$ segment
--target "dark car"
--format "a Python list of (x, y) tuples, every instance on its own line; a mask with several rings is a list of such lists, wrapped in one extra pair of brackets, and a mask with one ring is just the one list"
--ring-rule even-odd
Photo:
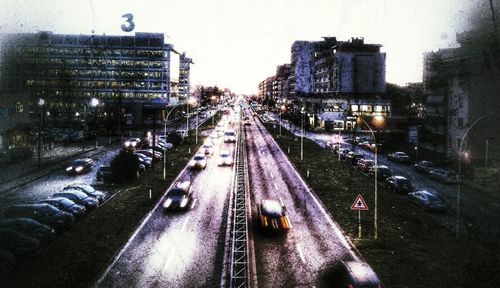
[(425, 210), (439, 211), (443, 212), (448, 209), (448, 205), (446, 201), (438, 194), (433, 192), (423, 190), (419, 191), (408, 193), (409, 201), (421, 207)]
[(4, 214), (6, 218), (30, 218), (39, 222), (47, 225), (53, 228), (57, 231), (68, 229), (74, 224), (74, 217), (69, 213), (60, 210), (50, 204), (42, 203), (37, 204), (26, 204), (14, 205), (7, 208)]
[(380, 180), (384, 180), (393, 175), (392, 174), (391, 170), (386, 166), (384, 165), (375, 165), (370, 168), (369, 173), (370, 176), (374, 177), (375, 173), (375, 169), (377, 172), (377, 179)]
[(8, 229), (13, 230), (22, 234), (29, 237), (36, 239), (42, 243), (47, 243), (53, 241), (55, 238), (55, 230), (52, 228), (46, 225), (29, 218), (9, 218), (0, 220), (0, 229)]
[(77, 190), (64, 190), (66, 191), (59, 192), (54, 194), (53, 197), (63, 197), (68, 199), (78, 204), (85, 206), (85, 208), (89, 211), (93, 210), (98, 207), (98, 201), (97, 199)]
[(271, 232), (286, 232), (293, 227), (292, 226), (288, 217), (286, 214), (286, 209), (284, 205), (279, 202), (275, 200), (263, 200), (258, 205), (257, 209), (259, 220), (260, 225), (263, 230)]
[(70, 213), (74, 216), (76, 220), (80, 220), (81, 219), (85, 216), (86, 212), (86, 208), (82, 205), (77, 204), (74, 202), (66, 198), (60, 197), (56, 197), (58, 198), (51, 198), (40, 201), (40, 203), (44, 203), (49, 204), (57, 208), (62, 211), (69, 213)]
[(429, 177), (444, 183), (450, 184), (454, 184), (459, 182), (459, 177), (457, 173), (457, 172), (451, 170), (439, 169), (434, 169), (429, 172)]
[(370, 159), (360, 159), (357, 161), (356, 168), (364, 172), (368, 172), (370, 168), (374, 166), (375, 164), (374, 160)]
[(25, 257), (30, 256), (39, 252), (41, 245), (39, 241), (33, 238), (24, 235), (20, 233), (13, 230), (7, 229), (0, 229), (0, 247), (1, 249), (9, 251), (17, 257)]
[(346, 161), (348, 161), (353, 165), (357, 165), (358, 160), (363, 159), (364, 159), (364, 155), (360, 153), (355, 151), (350, 151), (352, 152), (347, 153), (346, 157)]
[(433, 162), (429, 161), (420, 161), (414, 165), (414, 169), (418, 172), (420, 173), (427, 174), (428, 175), (432, 170), (436, 169), (436, 168)]
[(178, 183), (170, 190), (169, 190), (166, 198), (162, 206), (166, 211), (171, 210), (187, 210), (193, 208), (196, 202), (193, 197), (190, 187), (190, 181), (183, 181)]
[(410, 158), (409, 157), (406, 153), (402, 152), (395, 152), (387, 155), (387, 159), (395, 162), (404, 163), (408, 163), (410, 162)]
[(152, 159), (141, 154), (135, 154), (135, 155), (138, 159), (140, 164), (144, 165), (146, 168), (150, 168), (152, 166), (152, 162), (149, 160)]
[(383, 288), (383, 285), (378, 277), (374, 271), (366, 262), (354, 261), (342, 261), (334, 265), (330, 275), (328, 275), (328, 279), (325, 284), (329, 287), (340, 288)]
[(396, 193), (406, 194), (412, 191), (412, 186), (410, 182), (406, 177), (402, 176), (390, 176), (392, 177), (388, 177), (385, 181), (385, 186), (387, 190), (392, 191)]
[(96, 174), (96, 177), (97, 181), (102, 181), (107, 182), (112, 181), (113, 177), (112, 169), (110, 165), (101, 165), (99, 169)]
[(89, 196), (96, 198), (99, 202), (100, 203), (104, 202), (105, 196), (103, 192), (96, 190), (91, 186), (90, 185), (78, 184), (72, 184), (67, 186), (62, 190), (77, 190), (83, 192)]
[(77, 174), (81, 174), (89, 171), (92, 169), (93, 163), (92, 159), (88, 158), (84, 159), (77, 159), (72, 162), (66, 169), (67, 173), (70, 174), (76, 175)]

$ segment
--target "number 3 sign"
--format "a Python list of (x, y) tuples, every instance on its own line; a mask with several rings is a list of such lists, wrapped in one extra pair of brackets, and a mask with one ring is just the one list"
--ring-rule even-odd
[(133, 15), (134, 14), (128, 13), (122, 15), (123, 18), (126, 18), (125, 23), (121, 25), (121, 29), (125, 32), (129, 32), (133, 31), (135, 27), (135, 23), (133, 21), (134, 18)]

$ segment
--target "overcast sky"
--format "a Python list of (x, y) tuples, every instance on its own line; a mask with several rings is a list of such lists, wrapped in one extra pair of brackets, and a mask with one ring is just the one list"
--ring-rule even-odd
[[(472, 4), (467, 0), (227, 0), (30, 0), (0, 0), (0, 33), (33, 32), (45, 30), (61, 33), (90, 34), (93, 29), (97, 33), (131, 35), (135, 32), (159, 32), (168, 35), (167, 42), (172, 43), (177, 51), (186, 51), (196, 64), (192, 66), (192, 84), (215, 85), (230, 88), (237, 93), (257, 93), (258, 82), (275, 73), (277, 65), (290, 62), (290, 47), (294, 40), (320, 40), (322, 36), (336, 36), (338, 40), (346, 40), (352, 37), (365, 37), (365, 43), (383, 44), (382, 51), (387, 52), (387, 82), (403, 84), (422, 80), (422, 52), (455, 46), (455, 33), (461, 31), (467, 20), (467, 13)], [(134, 32), (124, 33), (119, 27), (125, 22), (121, 15), (132, 12), (136, 26)]]

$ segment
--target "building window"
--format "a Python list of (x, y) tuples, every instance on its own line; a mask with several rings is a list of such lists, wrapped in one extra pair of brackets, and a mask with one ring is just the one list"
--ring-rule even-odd
[(371, 105), (360, 105), (360, 108), (361, 112), (371, 112), (372, 110), (372, 109)]
[(22, 113), (24, 110), (23, 104), (20, 102), (16, 102), (15, 107), (16, 114), (17, 113)]
[(379, 105), (375, 105), (374, 108), (374, 112), (382, 112), (383, 110), (383, 106)]
[(359, 111), (359, 109), (358, 105), (351, 105), (351, 111), (355, 112)]

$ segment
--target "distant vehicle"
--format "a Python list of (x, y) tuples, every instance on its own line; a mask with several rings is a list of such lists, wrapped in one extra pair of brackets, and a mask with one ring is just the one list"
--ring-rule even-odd
[(373, 270), (366, 262), (354, 261), (341, 261), (334, 266), (328, 282), (329, 287), (338, 288), (342, 288), (346, 287), (353, 288), (382, 288), (384, 287), (380, 280), (376, 274)]
[(221, 136), (223, 135), (225, 127), (225, 123), (219, 122), (216, 127), (215, 130), (218, 135)]
[(206, 157), (204, 153), (197, 153), (189, 163), (189, 168), (194, 169), (205, 169), (207, 165)]
[(200, 149), (200, 153), (203, 153), (208, 156), (211, 155), (213, 155), (214, 149), (212, 144), (208, 142), (205, 142)]
[(364, 157), (364, 155), (358, 152), (354, 151), (351, 151), (347, 153), (346, 157), (345, 157), (348, 162), (349, 160), (352, 165), (357, 165), (358, 160), (363, 159)]
[(410, 162), (410, 158), (409, 157), (406, 153), (402, 152), (395, 152), (393, 153), (387, 154), (387, 159), (395, 162), (404, 163), (408, 163)]
[(414, 165), (415, 170), (420, 173), (426, 174), (428, 175), (432, 169), (433, 170), (436, 169), (436, 168), (433, 162), (429, 161), (420, 161)]
[(458, 183), (459, 179), (459, 178), (458, 174), (454, 171), (441, 169), (434, 169), (429, 172), (429, 177), (444, 183), (451, 184)]
[(103, 192), (96, 190), (91, 186), (90, 185), (78, 184), (72, 184), (67, 186), (62, 190), (77, 190), (83, 192), (89, 196), (96, 198), (99, 202), (100, 203), (104, 202), (105, 196)]
[(96, 174), (96, 177), (97, 181), (105, 181), (103, 182), (112, 181), (113, 175), (112, 170), (110, 165), (101, 165), (99, 169)]
[(81, 174), (89, 171), (92, 169), (93, 163), (92, 159), (88, 158), (84, 158), (86, 159), (77, 159), (72, 162), (71, 165), (66, 168), (66, 172), (69, 174), (74, 174), (72, 175)]
[(55, 230), (47, 225), (41, 223), (29, 218), (9, 218), (0, 220), (0, 229), (8, 229), (13, 230), (22, 234), (29, 237), (36, 239), (42, 243), (42, 244), (52, 242), (55, 238)]
[(74, 131), (70, 136), (70, 141), (73, 142), (81, 142), (85, 140), (85, 136), (83, 131)]
[(70, 138), (69, 134), (65, 133), (59, 133), (54, 136), (54, 142), (67, 142), (71, 139)]
[(7, 229), (0, 229), (0, 248), (4, 249), (9, 251), (17, 257), (21, 258), (30, 256), (35, 254), (39, 252), (41, 245), (39, 241), (33, 238), (24, 235), (20, 233), (13, 230)]
[(213, 142), (211, 143), (215, 143), (215, 142), (219, 137), (218, 133), (214, 132), (213, 132), (209, 135), (209, 139)]
[(133, 153), (140, 158), (141, 158), (146, 161), (151, 162), (153, 161), (153, 158), (151, 157), (149, 157), (144, 154), (137, 151), (134, 151)]
[[(180, 184), (168, 191), (167, 196), (162, 206), (166, 211), (171, 210), (184, 210), (192, 209), (194, 206), (196, 201), (194, 199), (190, 187), (190, 182), (186, 181), (185, 183), (177, 183)], [(187, 182), (189, 184), (184, 184)]]
[(226, 143), (235, 143), (236, 141), (236, 133), (234, 129), (229, 129), (225, 131), (223, 137), (223, 141)]
[(442, 212), (448, 210), (448, 205), (446, 201), (438, 194), (430, 191), (421, 190), (421, 191), (412, 192), (408, 194), (409, 200), (416, 205), (421, 207), (425, 210), (440, 211)]
[(147, 157), (154, 159), (155, 161), (160, 160), (164, 157), (163, 156), (160, 152), (155, 151), (152, 149), (145, 149), (141, 150), (135, 150), (134, 153), (139, 153), (144, 155)]
[(281, 232), (286, 232), (293, 227), (292, 226), (288, 217), (286, 214), (286, 210), (285, 206), (281, 203), (275, 200), (267, 200), (269, 199), (260, 201), (262, 202), (257, 206), (259, 221), (261, 228), (266, 231), (275, 232), (283, 231)]
[(4, 214), (6, 218), (30, 218), (43, 224), (45, 224), (53, 228), (57, 231), (65, 230), (70, 228), (74, 223), (74, 217), (70, 213), (64, 212), (51, 205), (43, 203), (37, 204), (20, 204), (11, 206), (7, 208)]
[(44, 203), (49, 204), (57, 208), (62, 211), (72, 214), (76, 220), (80, 220), (81, 219), (85, 216), (86, 212), (86, 208), (82, 205), (77, 204), (74, 202), (66, 198), (60, 197), (56, 197), (58, 198), (52, 198), (41, 200), (40, 203)]
[(188, 137), (188, 131), (186, 130), (181, 129), (174, 131), (178, 134), (183, 138), (184, 138)]
[(68, 199), (78, 204), (85, 206), (85, 208), (89, 211), (91, 211), (98, 207), (98, 200), (93, 197), (91, 197), (84, 193), (80, 191), (76, 190), (64, 190), (66, 191), (59, 192), (54, 194), (53, 196), (54, 198), (59, 197), (63, 197)]
[(374, 166), (375, 164), (374, 160), (368, 159), (359, 159), (357, 162), (356, 167), (360, 170), (366, 173), (367, 172), (368, 172), (370, 168)]
[(142, 142), (140, 138), (131, 138), (126, 141), (125, 141), (123, 145), (125, 149), (131, 149), (131, 150), (139, 148), (142, 144)]
[(392, 173), (388, 166), (382, 165), (373, 165), (369, 170), (369, 172), (368, 172), (370, 176), (374, 177), (375, 173), (375, 169), (377, 169), (377, 176), (378, 180), (384, 180), (393, 175), (392, 174)]
[(402, 176), (390, 176), (392, 177), (388, 177), (385, 181), (385, 186), (387, 190), (392, 191), (396, 193), (399, 193), (406, 194), (412, 191), (412, 186), (410, 182), (406, 177)]
[(134, 154), (137, 158), (138, 159), (140, 164), (144, 165), (146, 168), (150, 168), (152, 165), (152, 159), (142, 154), (135, 154), (134, 152)]
[(350, 151), (350, 149), (346, 148), (341, 148), (336, 152), (340, 155), (341, 159), (345, 159), (345, 158)]
[(232, 166), (233, 164), (233, 160), (229, 151), (221, 151), (219, 154), (218, 162), (218, 166)]

